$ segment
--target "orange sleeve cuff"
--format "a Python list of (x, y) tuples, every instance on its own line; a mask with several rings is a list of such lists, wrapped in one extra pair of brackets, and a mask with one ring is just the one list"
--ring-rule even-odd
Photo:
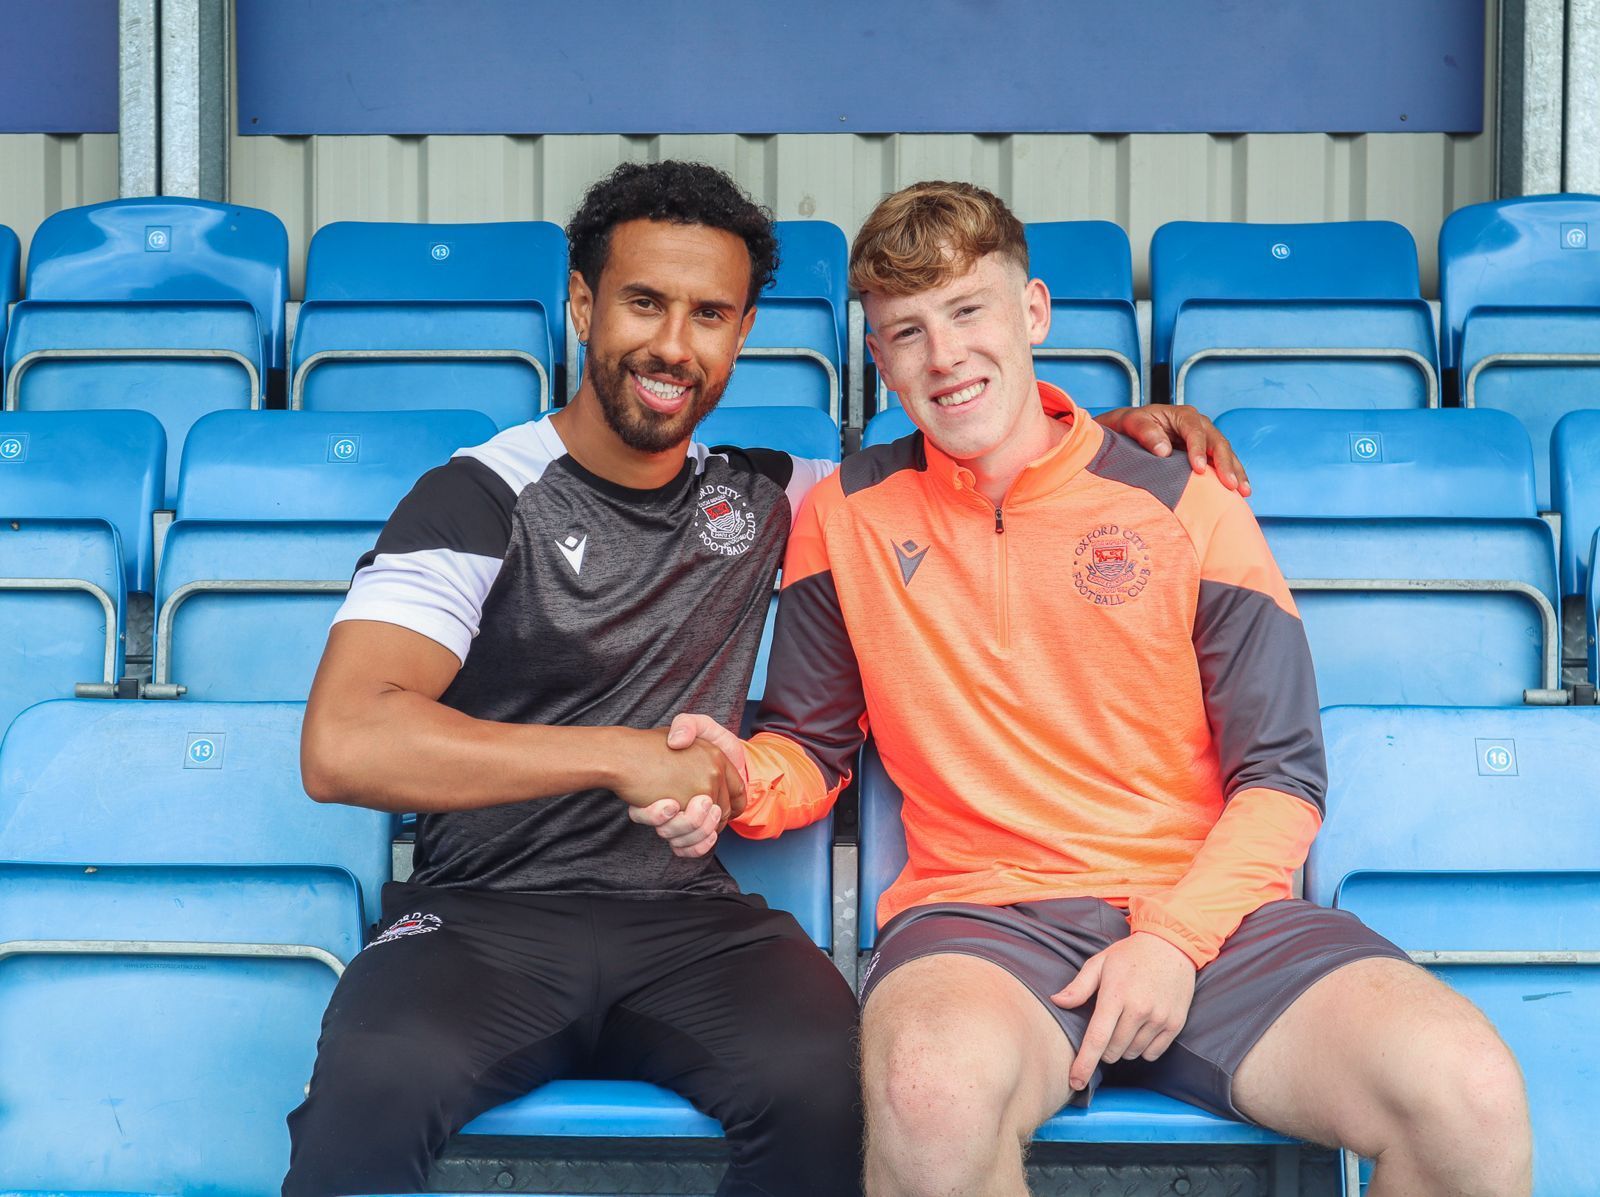
[(774, 838), (786, 830), (807, 825), (822, 818), (830, 811), (837, 796), (849, 779), (845, 776), (837, 789), (830, 791), (826, 786), (820, 769), (800, 745), (784, 736), (763, 732), (746, 741), (746, 806), (742, 813), (730, 821), (729, 826), (741, 836), (754, 839)]
[(1153, 934), (1185, 952), (1197, 969), (1209, 964), (1246, 916), (1268, 902), (1292, 895), (1293, 875), (1303, 862), (1322, 819), (1317, 810), (1302, 798), (1262, 788), (1237, 791), (1207, 837), (1184, 877), (1164, 894), (1136, 896), (1129, 903), (1130, 929)]

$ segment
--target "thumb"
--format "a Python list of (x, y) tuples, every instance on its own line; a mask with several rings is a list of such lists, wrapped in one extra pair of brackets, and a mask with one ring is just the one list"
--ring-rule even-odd
[(692, 745), (701, 732), (702, 724), (707, 723), (718, 726), (704, 716), (688, 712), (675, 715), (670, 726), (667, 739), (668, 748), (684, 750)]
[(1059, 1006), (1070, 1009), (1081, 1005), (1091, 997), (1098, 986), (1102, 967), (1101, 957), (1097, 955), (1088, 960), (1071, 983), (1053, 997), (1052, 1001)]

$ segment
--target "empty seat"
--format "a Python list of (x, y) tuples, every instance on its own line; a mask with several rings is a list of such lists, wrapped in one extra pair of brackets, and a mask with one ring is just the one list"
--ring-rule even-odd
[[(641, 1082), (578, 1080), (557, 1081), (481, 1115), (462, 1130), (464, 1136), (596, 1137), (637, 1138), (704, 1138), (721, 1136), (721, 1126), (675, 1093)], [(771, 908), (787, 910), (823, 952), (832, 949), (832, 817), (772, 840), (754, 841), (726, 833), (717, 842), (716, 853), (746, 893), (761, 894)]]
[[(1036, 1140), (1053, 1142), (1275, 1145), (1292, 1144), (1292, 1140), (1265, 1129), (1221, 1118), (1179, 1100), (1143, 1090), (1106, 1085), (1097, 1091), (1088, 1109), (1068, 1107), (1044, 1123), (1036, 1133)], [(901, 793), (884, 766), (871, 741), (863, 749), (860, 773), (860, 861), (859, 948), (869, 953), (877, 941), (879, 899), (907, 864), (907, 850), (901, 816)]]
[(839, 423), (847, 330), (846, 309), (847, 246), (841, 229), (827, 221), (781, 221), (775, 224), (780, 246), (779, 270), (773, 282), (759, 299), (757, 316), (722, 401), (726, 407), (804, 406), (820, 410)]
[(1173, 402), (1192, 404), (1213, 417), (1234, 407), (1409, 408), (1439, 406), (1433, 315), (1420, 296), (1415, 244), (1406, 229), (1390, 222), (1267, 224), (1171, 222), (1158, 229), (1151, 243), (1152, 357), (1165, 373)]
[(38, 1189), (188, 1193), (274, 1191), (288, 1162), (285, 1116), (303, 1097), (323, 1010), (339, 971), (357, 950), (389, 873), (390, 816), (311, 802), (300, 787), (297, 765), (301, 709), (297, 704), (216, 704), (203, 708), (71, 701), (37, 705), (17, 720), (0, 746), (0, 1048), (10, 1065), (0, 1077), (0, 1142), (10, 1183)]
[(553, 404), (555, 368), (563, 362), (567, 272), (563, 231), (547, 221), (475, 224), (334, 223), (317, 230), (308, 249), (306, 295), (298, 320), (293, 351), (290, 407), (316, 411), (335, 411), (451, 408), (483, 411), (502, 429), (535, 417)]
[(1306, 895), (1319, 903), (1347, 909), (1404, 948), (1484, 1011), (1516, 1054), (1527, 1084), (1535, 1141), (1533, 1191), (1544, 1197), (1575, 1197), (1593, 1192), (1594, 1077), (1600, 1074), (1600, 882), (1593, 846), (1600, 841), (1600, 812), (1584, 782), (1600, 771), (1600, 711), (1590, 708), (1537, 711), (1349, 707), (1324, 712), (1330, 779), (1326, 820), (1311, 849), (1305, 872)]
[(1463, 207), (1446, 218), (1439, 235), (1442, 359), (1444, 367), (1457, 373), (1462, 404), (1508, 410), (1524, 422), (1534, 445), (1541, 509), (1551, 506), (1546, 451), (1554, 424), (1568, 411), (1600, 406), (1600, 260), (1591, 240), (1591, 226), (1600, 234), (1600, 198), (1576, 193), (1515, 198)]
[[(1033, 222), (1025, 226), (1031, 273), (1044, 281), (1051, 295), (1051, 326), (1044, 341), (1033, 349), (1036, 376), (1065, 390), (1078, 404), (1098, 411), (1143, 402), (1139, 335), (1133, 291), (1131, 250), (1126, 233), (1119, 225), (1104, 221)], [(879, 381), (878, 411), (897, 409), (901, 400)]]
[(8, 410), (67, 410), (139, 408), (162, 420), (170, 447), (165, 500), (171, 502), (183, 438), (195, 419), (211, 410), (260, 407), (269, 372), (283, 367), (283, 310), (287, 285), (287, 237), (281, 222), (269, 212), (194, 200), (161, 198), (121, 200), (55, 213), (39, 226), (29, 253), (26, 300), (16, 306), (7, 340), (5, 404)]
[(1354, 703), (1497, 705), (1556, 700), (1560, 662), (1559, 604), (1554, 539), (1548, 524), (1537, 518), (1533, 497), (1533, 464), (1524, 432), (1511, 416), (1487, 411), (1356, 412), (1259, 409), (1226, 413), (1218, 424), (1251, 467), (1253, 507), (1300, 611), (1314, 659), (1322, 705)]
[(0, 224), (0, 346), (4, 345), (10, 305), (16, 302), (21, 295), (20, 276), (20, 242), (15, 232), (6, 226)]
[(1600, 525), (1600, 407), (1593, 411), (1574, 412), (1564, 416), (1556, 426), (1551, 444), (1551, 484), (1554, 509), (1560, 513), (1562, 537), (1561, 556), (1562, 594), (1580, 595), (1586, 592), (1593, 561), (1591, 546), (1595, 531)]
[(456, 449), (485, 442), (496, 432), (488, 417), (473, 411), (349, 413), (215, 413), (197, 423), (185, 448), (174, 523), (167, 534), (156, 592), (156, 648), (150, 697), (175, 697), (180, 686), (190, 699), (305, 699), (332, 620), (360, 557), (371, 548), (394, 507), (424, 472), (445, 462)]
[(0, 414), (0, 628), (0, 731), (21, 709), (43, 699), (71, 697), (78, 683), (110, 688), (123, 674), (126, 592), (152, 589), (152, 515), (161, 495), (167, 448), (160, 424), (143, 412)]

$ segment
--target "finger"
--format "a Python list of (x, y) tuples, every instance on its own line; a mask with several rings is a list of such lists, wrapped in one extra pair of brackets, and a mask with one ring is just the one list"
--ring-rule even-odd
[(1099, 982), (1102, 965), (1101, 956), (1097, 954), (1086, 961), (1073, 981), (1051, 998), (1054, 1003), (1064, 1008), (1074, 1008), (1086, 1001), (1095, 991)]
[(1157, 1059), (1171, 1046), (1181, 1029), (1166, 1031), (1158, 1034), (1147, 1049), (1142, 1054), (1142, 1058), (1148, 1061), (1153, 1061)]
[(669, 839), (669, 843), (673, 850), (680, 853), (692, 847), (715, 840), (718, 834), (714, 828), (709, 828), (699, 825), (693, 825), (685, 832)]
[(1130, 1060), (1142, 1057), (1157, 1037), (1164, 1033), (1162, 1024), (1148, 1020), (1140, 1029), (1118, 1058), (1122, 1060)]
[(636, 823), (659, 828), (681, 813), (677, 800), (664, 799), (645, 806), (629, 806), (629, 818)]
[(685, 712), (675, 716), (669, 728), (667, 741), (669, 748), (682, 749), (689, 747), (698, 738), (703, 722), (713, 722), (701, 715)]
[(712, 832), (709, 836), (693, 844), (683, 847), (674, 846), (672, 850), (675, 855), (684, 858), (698, 858), (710, 853), (714, 848), (718, 838), (716, 833)]
[(1134, 1039), (1148, 1024), (1144, 1016), (1133, 1012), (1125, 1007), (1114, 1028), (1101, 1055), (1102, 1062), (1114, 1062), (1123, 1058)]
[(1205, 474), (1208, 464), (1210, 439), (1203, 429), (1195, 428), (1185, 433), (1185, 443), (1192, 470), (1198, 474)]
[(1169, 456), (1172, 451), (1171, 432), (1159, 413), (1147, 408), (1135, 408), (1130, 414), (1123, 427), (1126, 434), (1132, 437), (1139, 445), (1152, 454), (1161, 457)]
[(1120, 1004), (1114, 1001), (1106, 1001), (1104, 994), (1086, 1028), (1081, 1046), (1069, 1071), (1069, 1084), (1075, 1090), (1086, 1089), (1096, 1068), (1101, 1062), (1112, 1031), (1120, 1014)]

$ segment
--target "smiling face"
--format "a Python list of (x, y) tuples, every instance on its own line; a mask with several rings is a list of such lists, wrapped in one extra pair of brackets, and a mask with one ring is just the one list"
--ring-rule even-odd
[(880, 373), (898, 395), (911, 419), (935, 445), (982, 477), (1013, 473), (1041, 454), (1049, 447), (1051, 423), (1040, 405), (1030, 348), (1042, 341), (1049, 328), (1049, 295), (1042, 282), (1030, 279), (1018, 264), (999, 252), (979, 257), (967, 270), (934, 287), (906, 295), (863, 294), (863, 305), (873, 331), (867, 339)]
[(751, 283), (751, 257), (741, 237), (716, 228), (634, 219), (612, 229), (607, 256), (593, 294), (579, 273), (572, 274), (571, 295), (575, 326), (588, 345), (583, 388), (592, 390), (606, 424), (629, 449), (646, 454), (660, 454), (687, 441), (696, 425), (716, 406), (729, 380), (735, 360), (756, 314), (746, 303)]

